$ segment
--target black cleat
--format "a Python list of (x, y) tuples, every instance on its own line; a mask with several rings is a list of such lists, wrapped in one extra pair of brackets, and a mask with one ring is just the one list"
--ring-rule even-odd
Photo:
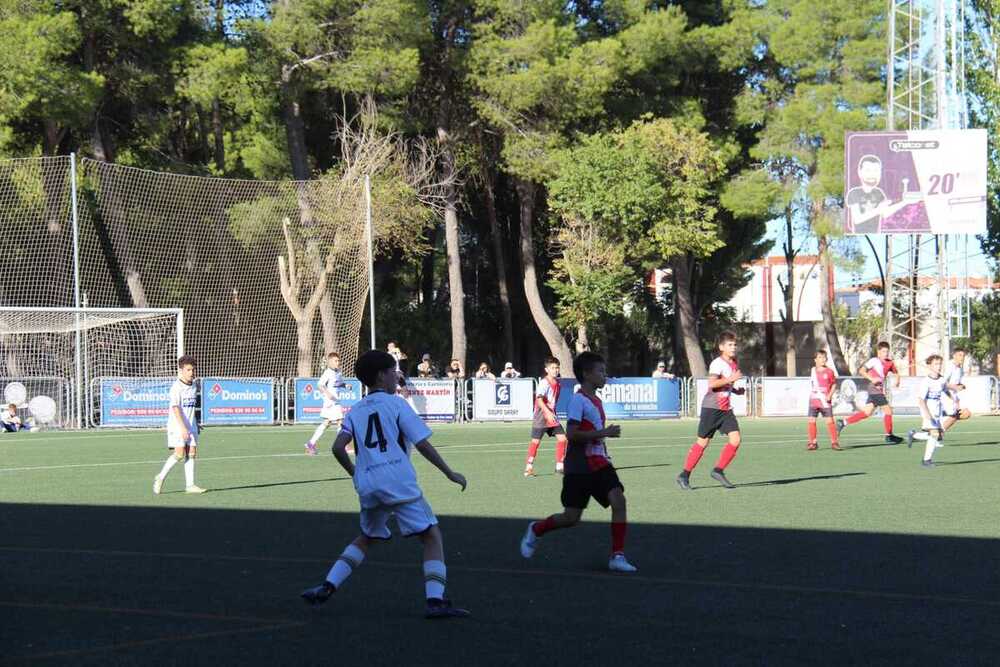
[(429, 619), (464, 618), (470, 616), (470, 611), (459, 608), (453, 606), (450, 600), (444, 599), (428, 599), (424, 618)]
[(689, 482), (689, 474), (687, 471), (683, 471), (677, 476), (676, 481), (679, 487), (683, 490), (692, 490)]
[(932, 468), (936, 467), (936, 464), (932, 461), (934, 460), (923, 460), (921, 465), (925, 468)]
[(306, 603), (313, 606), (323, 604), (334, 594), (337, 588), (328, 582), (324, 582), (323, 584), (309, 589), (301, 593), (301, 597), (305, 600)]
[(892, 445), (899, 444), (903, 442), (903, 438), (900, 437), (893, 434), (889, 434), (885, 436), (885, 442)]
[(736, 485), (732, 484), (726, 477), (723, 471), (718, 469), (714, 469), (710, 474), (711, 478), (719, 482), (723, 487), (727, 489), (731, 489), (736, 488)]
[(843, 431), (846, 426), (846, 424), (845, 420), (841, 419), (837, 419), (836, 422), (836, 429), (838, 434), (839, 434)]

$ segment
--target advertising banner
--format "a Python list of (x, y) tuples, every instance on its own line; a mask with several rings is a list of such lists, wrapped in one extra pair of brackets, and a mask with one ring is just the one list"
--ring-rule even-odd
[(165, 427), (167, 422), (169, 401), (169, 390), (176, 378), (172, 377), (160, 378), (101, 378), (100, 383), (100, 410), (102, 426), (135, 427)]
[(534, 398), (534, 380), (527, 378), (521, 379), (476, 379), (472, 380), (473, 396), (473, 419), (479, 421), (502, 421), (531, 420), (533, 416)]
[(778, 377), (763, 377), (761, 388), (762, 395), (761, 402), (761, 416), (803, 416), (807, 415), (810, 398), (811, 382), (809, 377), (782, 378)]
[[(294, 423), (317, 423), (322, 420), (321, 413), (324, 401), (324, 397), (318, 386), (319, 378), (294, 378)], [(349, 412), (350, 408), (362, 398), (362, 385), (359, 380), (344, 378), (344, 382), (347, 386), (335, 389), (334, 393), (345, 415)]]
[[(736, 416), (745, 416), (749, 415), (749, 384), (750, 378), (744, 378), (742, 384), (746, 388), (746, 392), (741, 395), (730, 393), (730, 403)], [(708, 378), (697, 378), (695, 381), (695, 390), (697, 398), (696, 409), (696, 416), (700, 415), (703, 399), (708, 390)]]
[[(680, 381), (676, 379), (666, 379), (639, 377), (626, 377), (622, 378), (609, 378), (606, 385), (597, 392), (603, 404), (608, 422), (616, 420), (679, 417), (681, 412)], [(561, 391), (556, 408), (557, 416), (564, 421), (571, 396), (576, 391), (577, 383), (575, 379), (560, 379)]]
[[(993, 394), (995, 378), (991, 376), (978, 375), (965, 377), (963, 383), (966, 389), (958, 394), (960, 407), (969, 409), (975, 415), (990, 414), (993, 409)], [(947, 403), (945, 407), (950, 407)]]
[(845, 233), (850, 234), (930, 233), (935, 234), (985, 234), (987, 215), (987, 133), (985, 129), (930, 130), (848, 133), (845, 142)]
[(454, 421), (456, 414), (456, 384), (454, 380), (407, 378), (405, 387), (399, 389), (399, 395), (406, 399), (422, 419), (433, 421)]
[(274, 424), (274, 378), (228, 378), (206, 377), (201, 379), (201, 424)]

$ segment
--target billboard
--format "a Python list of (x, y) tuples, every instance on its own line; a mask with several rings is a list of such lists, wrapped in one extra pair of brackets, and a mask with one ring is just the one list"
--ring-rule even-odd
[(102, 426), (137, 427), (144, 426), (166, 427), (169, 404), (169, 391), (176, 377), (161, 377), (159, 378), (101, 378), (100, 383), (100, 422)]
[[(680, 390), (680, 381), (676, 379), (665, 379), (641, 377), (626, 377), (622, 378), (608, 378), (606, 385), (596, 392), (602, 402), (608, 421), (630, 419), (679, 417), (681, 409)], [(570, 399), (576, 390), (577, 384), (576, 379), (560, 379), (561, 391), (556, 407), (557, 416), (561, 419), (565, 420)]]
[(534, 410), (534, 380), (527, 378), (521, 379), (476, 379), (472, 381), (473, 395), (473, 419), (480, 421), (499, 421), (532, 420)]
[[(743, 386), (748, 389), (742, 394), (730, 393), (730, 404), (733, 411), (736, 416), (749, 416), (750, 403), (749, 399), (750, 395), (749, 389), (750, 379), (746, 377), (743, 381)], [(697, 396), (696, 409), (696, 416), (700, 414), (703, 400), (708, 391), (708, 378), (697, 378), (695, 381), (695, 391)]]
[(987, 131), (982, 129), (962, 130), (927, 130), (847, 133), (845, 144), (845, 233), (850, 234), (986, 234), (987, 196)]
[(270, 378), (228, 378), (206, 377), (201, 379), (201, 424), (274, 424), (274, 380)]
[[(322, 420), (321, 414), (324, 398), (318, 387), (319, 378), (294, 378), (294, 423), (317, 423)], [(359, 380), (344, 378), (345, 387), (335, 389), (334, 392), (345, 415), (349, 412), (350, 408), (362, 398), (362, 385)]]
[(398, 394), (404, 398), (409, 403), (422, 419), (434, 421), (454, 421), (456, 414), (456, 381), (447, 379), (443, 380), (414, 378), (406, 378), (406, 385), (398, 390)]

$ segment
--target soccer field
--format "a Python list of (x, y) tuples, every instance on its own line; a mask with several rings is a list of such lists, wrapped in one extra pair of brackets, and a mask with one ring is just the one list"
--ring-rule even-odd
[[(211, 491), (199, 497), (182, 493), (183, 471), (175, 467), (160, 497), (152, 496), (151, 482), (166, 455), (163, 432), (42, 433), (0, 437), (0, 664), (377, 665), (453, 664), (996, 664), (1000, 641), (996, 628), (1000, 610), (999, 420), (985, 417), (958, 424), (936, 456), (937, 469), (921, 468), (922, 445), (883, 446), (879, 419), (845, 430), (845, 452), (831, 452), (821, 427), (819, 452), (805, 452), (804, 420), (743, 420), (744, 445), (727, 474), (740, 488), (725, 491), (707, 476), (722, 446), (718, 438), (692, 477), (693, 491), (681, 492), (674, 482), (696, 427), (695, 421), (626, 422), (621, 439), (608, 442), (629, 500), (628, 557), (641, 569), (636, 576), (605, 573), (609, 544), (609, 512), (592, 502), (580, 527), (545, 535), (533, 560), (522, 560), (517, 547), (528, 520), (558, 511), (561, 479), (550, 471), (555, 441), (544, 440), (534, 480), (521, 477), (528, 425), (436, 425), (433, 441), (452, 467), (470, 479), (465, 494), (415, 454), (421, 484), (442, 525), (449, 569), (449, 596), (474, 614), (469, 620), (424, 621), (419, 543), (399, 538), (373, 549), (367, 561), (324, 607), (310, 610), (297, 595), (321, 580), (332, 562), (357, 532), (357, 501), (350, 481), (325, 448), (318, 458), (301, 454), (307, 428), (206, 428), (197, 470), (198, 484)], [(898, 434), (917, 424), (914, 418), (896, 418)]]

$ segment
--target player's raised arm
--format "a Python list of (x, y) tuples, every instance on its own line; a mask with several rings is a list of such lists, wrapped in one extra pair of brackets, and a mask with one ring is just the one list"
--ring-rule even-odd
[(451, 481), (461, 486), (463, 492), (467, 488), (467, 480), (463, 475), (452, 470), (429, 441), (425, 439), (418, 442), (415, 446), (422, 456), (438, 469)]

